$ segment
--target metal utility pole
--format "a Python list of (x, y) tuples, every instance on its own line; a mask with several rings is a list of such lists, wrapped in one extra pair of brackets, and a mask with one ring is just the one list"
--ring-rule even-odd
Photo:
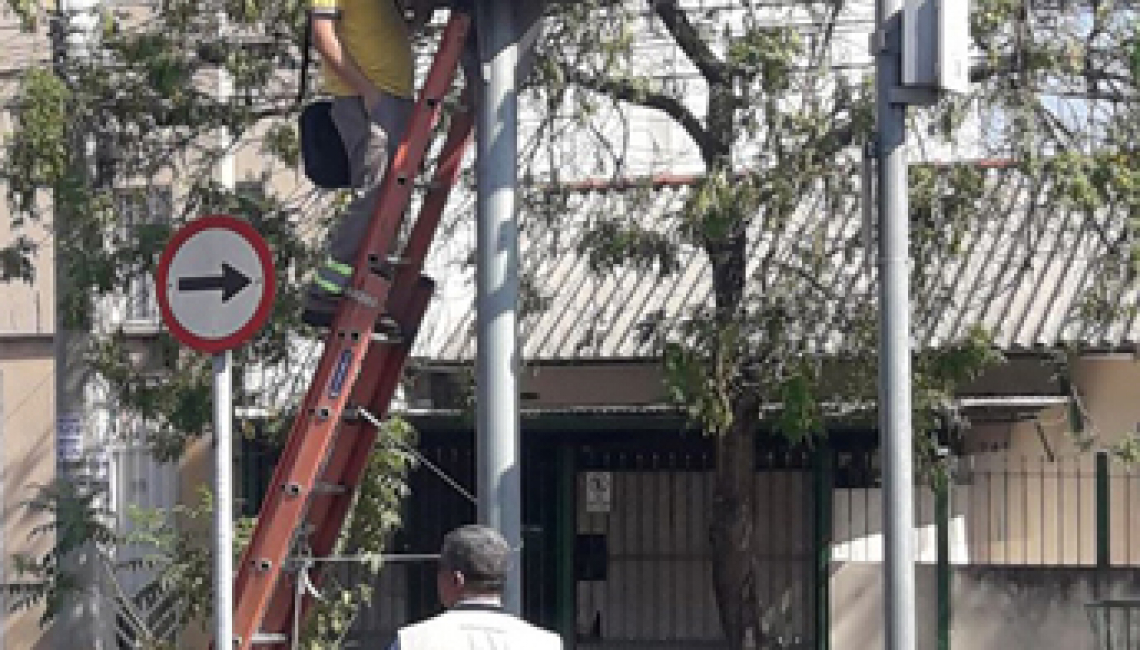
[(521, 613), (521, 582), (522, 512), (518, 383), (519, 230), (516, 212), (517, 164), (517, 86), (518, 42), (510, 3), (493, 0), (479, 0), (475, 6), (475, 24), (484, 79), (477, 95), (477, 347), (477, 421), (476, 428), (478, 521), (500, 531), (511, 546), (521, 550), (505, 588), (504, 605), (509, 612)]
[[(85, 300), (76, 301), (83, 313), (69, 314), (69, 295), (73, 290), (68, 271), (71, 264), (67, 256), (67, 246), (60, 241), (70, 235), (68, 207), (55, 205), (55, 330), (54, 335), (57, 478), (88, 489), (94, 481), (104, 479), (88, 465), (90, 452), (97, 442), (89, 429), (91, 420), (87, 395), (89, 371), (84, 359), (88, 345), (91, 305)], [(70, 602), (62, 609), (55, 632), (62, 639), (83, 639), (86, 646), (98, 650), (107, 647), (103, 617), (100, 612), (99, 578), (96, 553), (93, 543), (89, 543), (69, 557), (60, 559), (79, 581), (78, 589)], [(59, 74), (66, 79), (70, 76), (70, 66), (92, 57), (98, 41), (100, 14), (99, 0), (60, 0), (58, 21), (53, 32), (53, 50), (60, 65)], [(93, 133), (81, 133), (76, 139), (81, 156), (75, 171), (90, 184), (95, 179), (92, 169), (95, 141)]]
[(901, 86), (902, 24), (903, 0), (877, 0), (875, 45), (876, 73), (876, 110), (878, 181), (880, 321), (879, 411), (884, 479), (885, 606), (887, 650), (912, 650), (916, 647), (914, 550), (913, 545), (913, 489), (910, 326), (907, 158), (905, 147), (905, 104), (894, 100), (895, 91)]

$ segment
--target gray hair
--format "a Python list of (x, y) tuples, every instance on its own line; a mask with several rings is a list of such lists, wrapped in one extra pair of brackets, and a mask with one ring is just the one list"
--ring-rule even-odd
[(489, 527), (481, 525), (465, 525), (451, 531), (444, 538), (440, 555), (440, 565), (444, 570), (460, 572), (464, 577), (465, 584), (471, 591), (482, 593), (501, 593), (504, 587), (507, 575), (511, 568), (512, 553), (509, 545), (500, 533)]

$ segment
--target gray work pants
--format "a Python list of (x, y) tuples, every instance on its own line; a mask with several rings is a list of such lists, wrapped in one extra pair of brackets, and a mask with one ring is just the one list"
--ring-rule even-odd
[(360, 96), (334, 98), (331, 114), (349, 157), (351, 179), (356, 195), (332, 229), (327, 240), (327, 254), (330, 259), (318, 269), (318, 287), (329, 293), (330, 284), (345, 288), (352, 272), (344, 273), (344, 266), (352, 267), (373, 215), (384, 175), (394, 156), (399, 143), (404, 134), (414, 104), (410, 98), (400, 98), (385, 92), (379, 106), (367, 108)]

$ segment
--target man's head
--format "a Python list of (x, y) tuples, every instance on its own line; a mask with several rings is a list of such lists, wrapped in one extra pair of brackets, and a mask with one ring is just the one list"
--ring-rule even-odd
[(446, 607), (451, 607), (463, 596), (484, 595), (498, 596), (502, 593), (507, 575), (511, 567), (511, 550), (505, 539), (496, 531), (483, 525), (466, 525), (451, 531), (444, 538), (440, 554), (437, 585), (441, 602)]

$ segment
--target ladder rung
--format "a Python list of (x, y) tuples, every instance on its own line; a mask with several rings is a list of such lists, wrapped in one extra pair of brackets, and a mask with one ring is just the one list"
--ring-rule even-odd
[(413, 261), (399, 254), (393, 253), (382, 258), (375, 256), (370, 257), (369, 264), (372, 272), (390, 281), (394, 279), (396, 271), (399, 267), (409, 264)]
[(373, 327), (372, 341), (391, 343), (399, 343), (403, 341), (404, 337), (403, 329), (398, 322), (391, 315), (385, 314), (378, 318)]
[(342, 494), (348, 491), (345, 485), (341, 484), (322, 482), (317, 482), (314, 486), (312, 493), (317, 494)]
[(403, 339), (401, 336), (387, 332), (381, 332), (373, 332), (371, 339), (374, 343), (382, 344), (397, 345), (403, 343)]
[(251, 640), (252, 644), (257, 645), (264, 645), (285, 643), (289, 641), (288, 635), (281, 633), (271, 633), (259, 632), (254, 635)]
[(353, 287), (346, 287), (344, 290), (344, 295), (349, 298), (366, 305), (374, 308), (379, 306), (380, 302), (376, 297)]
[(353, 422), (361, 420), (366, 420), (379, 428), (387, 418), (377, 418), (362, 407), (353, 406), (344, 410), (342, 419), (347, 422)]

